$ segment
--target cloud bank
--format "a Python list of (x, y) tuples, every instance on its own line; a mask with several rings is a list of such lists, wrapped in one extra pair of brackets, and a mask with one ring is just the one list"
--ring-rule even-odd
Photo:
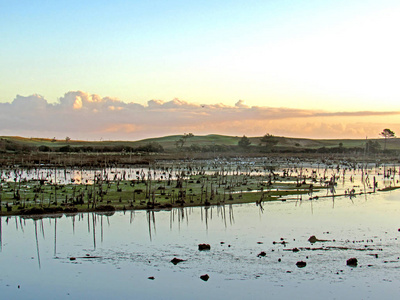
[(370, 111), (340, 112), (252, 106), (247, 106), (244, 101), (240, 100), (233, 106), (221, 104), (204, 105), (176, 99), (170, 101), (156, 100), (151, 100), (145, 105), (132, 102), (128, 103), (115, 98), (101, 96), (80, 91), (69, 91), (55, 103), (51, 103), (39, 95), (23, 96), (18, 95), (11, 103), (0, 103), (0, 135), (16, 135), (28, 137), (54, 137), (62, 139), (69, 135), (72, 139), (93, 140), (105, 139), (116, 140), (135, 140), (152, 137), (191, 132), (196, 135), (209, 134), (217, 134), (259, 136), (269, 133), (276, 135), (283, 136), (317, 138), (354, 138), (377, 137), (383, 128), (390, 128), (396, 132), (400, 129), (399, 111), (378, 112)]

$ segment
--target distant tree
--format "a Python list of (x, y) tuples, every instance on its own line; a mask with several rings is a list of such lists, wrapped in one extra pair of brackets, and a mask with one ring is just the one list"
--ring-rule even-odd
[(66, 142), (68, 143), (71, 139), (71, 138), (67, 136), (65, 139)]
[(179, 139), (175, 142), (176, 147), (179, 148), (183, 148), (185, 143), (186, 143), (187, 139), (190, 138), (194, 137), (194, 134), (192, 133), (187, 133), (189, 134), (184, 133), (184, 135)]
[(344, 151), (344, 147), (342, 142), (341, 141), (338, 145), (338, 148), (337, 148), (340, 153), (343, 153)]
[(156, 142), (150, 142), (152, 143), (147, 143), (147, 144), (141, 147), (140, 147), (139, 151), (148, 152), (154, 152), (159, 153), (164, 152), (164, 149), (162, 145)]
[(202, 147), (200, 145), (196, 144), (192, 144), (189, 148), (190, 151), (194, 152), (198, 152), (202, 151)]
[(268, 133), (267, 132), (260, 140), (261, 142), (265, 144), (266, 148), (271, 148), (277, 144), (278, 144), (278, 139), (274, 136)]
[(375, 153), (379, 152), (379, 151), (381, 147), (381, 146), (378, 141), (374, 141), (368, 140), (366, 143), (366, 149), (367, 153)]
[(181, 139), (180, 137), (180, 139), (176, 140), (175, 143), (176, 148), (182, 148), (185, 142), (182, 137)]
[(243, 148), (244, 148), (248, 147), (251, 143), (251, 142), (244, 134), (243, 137), (238, 141), (238, 145)]
[(52, 138), (51, 142), (56, 142), (56, 138), (54, 136), (53, 139)]
[(69, 145), (67, 145), (59, 148), (59, 152), (72, 152), (72, 147)]
[(385, 151), (386, 149), (386, 145), (387, 139), (393, 138), (395, 137), (395, 133), (391, 130), (387, 128), (383, 130), (380, 134), (381, 136), (385, 138), (384, 149)]
[(51, 148), (45, 145), (42, 145), (38, 147), (38, 150), (42, 152), (50, 152), (51, 150)]

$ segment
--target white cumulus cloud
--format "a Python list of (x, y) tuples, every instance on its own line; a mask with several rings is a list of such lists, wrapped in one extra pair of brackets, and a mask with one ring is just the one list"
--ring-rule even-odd
[(62, 138), (69, 136), (74, 139), (88, 139), (135, 140), (150, 137), (189, 132), (196, 134), (218, 134), (260, 136), (268, 133), (285, 136), (319, 138), (352, 138), (377, 137), (382, 128), (390, 128), (396, 132), (400, 129), (399, 112), (375, 112), (363, 111), (345, 112), (319, 111), (284, 108), (247, 106), (243, 100), (239, 100), (232, 106), (220, 103), (205, 105), (182, 100), (176, 98), (169, 101), (159, 100), (149, 100), (146, 105), (133, 102), (128, 103), (116, 98), (105, 97), (80, 91), (70, 91), (60, 97), (56, 103), (50, 103), (41, 95), (22, 96), (18, 95), (11, 103), (0, 103), (0, 135), (17, 135), (29, 137), (53, 137)]

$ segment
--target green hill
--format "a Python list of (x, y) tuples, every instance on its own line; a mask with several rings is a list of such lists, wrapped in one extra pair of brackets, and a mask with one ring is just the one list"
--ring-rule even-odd
[[(197, 149), (200, 147), (207, 149), (211, 147), (228, 147), (237, 146), (241, 136), (230, 136), (212, 134), (208, 135), (191, 136), (175, 135), (154, 138), (150, 138), (136, 141), (91, 141), (69, 140), (71, 141), (40, 138), (27, 138), (15, 136), (0, 136), (0, 150), (4, 151), (21, 150), (34, 150), (40, 147), (53, 151), (63, 147), (89, 149), (102, 149), (120, 151), (123, 149), (129, 149), (133, 150), (150, 145), (159, 145), (166, 151), (175, 151), (180, 147), (183, 149)], [(338, 148), (365, 148), (367, 140), (363, 139), (311, 139), (301, 138), (275, 137), (278, 141), (274, 148), (278, 151), (297, 151), (303, 149)], [(262, 150), (265, 146), (261, 141), (261, 137), (248, 137), (251, 143), (248, 149), (253, 149), (258, 148)], [(397, 138), (387, 140), (386, 148), (389, 150), (400, 150), (400, 140)], [(381, 139), (369, 139), (368, 142), (373, 143), (378, 146), (380, 150), (384, 149), (385, 140)]]

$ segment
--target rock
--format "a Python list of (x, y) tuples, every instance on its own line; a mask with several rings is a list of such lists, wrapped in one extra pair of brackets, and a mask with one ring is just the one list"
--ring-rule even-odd
[(181, 262), (184, 261), (186, 261), (175, 257), (170, 261), (170, 262), (174, 264), (175, 265), (176, 265)]
[(70, 257), (70, 261), (75, 261), (77, 259), (74, 257)]
[(356, 258), (352, 258), (348, 259), (346, 263), (348, 266), (355, 267), (358, 265), (358, 262)]
[(263, 251), (261, 252), (256, 256), (258, 257), (262, 257), (266, 256), (266, 252)]
[(296, 264), (297, 267), (300, 268), (304, 268), (306, 266), (306, 262), (302, 261), (298, 261)]
[(293, 248), (292, 251), (294, 252), (298, 252), (301, 251), (297, 248)]
[(201, 279), (204, 281), (208, 281), (209, 277), (209, 275), (207, 274), (203, 274), (205, 275), (201, 275), (200, 278)]
[(307, 240), (311, 243), (320, 242), (329, 242), (330, 240), (319, 239), (315, 237), (317, 236), (314, 235), (313, 236), (309, 236), (311, 237)]
[(311, 243), (314, 243), (318, 240), (314, 234), (313, 236), (312, 236), (307, 240)]
[(210, 248), (211, 248), (209, 244), (200, 244), (199, 243), (198, 248), (200, 251), (206, 250), (210, 250)]
[(153, 276), (148, 277), (149, 280), (154, 280), (156, 278)]

